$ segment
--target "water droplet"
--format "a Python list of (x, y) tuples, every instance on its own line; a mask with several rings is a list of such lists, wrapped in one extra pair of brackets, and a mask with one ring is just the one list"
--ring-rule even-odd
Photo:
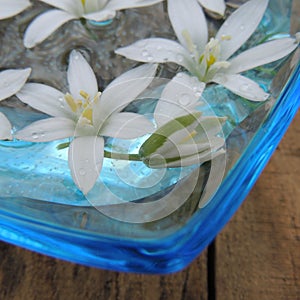
[(75, 60), (78, 60), (79, 59), (79, 55), (77, 53), (74, 57)]
[(239, 28), (241, 28), (239, 29), (243, 31), (245, 28), (245, 27), (242, 23)]
[(86, 174), (86, 170), (83, 168), (82, 167), (79, 171), (79, 175), (81, 176), (85, 176)]
[(240, 91), (245, 92), (249, 91), (250, 87), (249, 84), (244, 84), (240, 86), (239, 89)]
[(33, 133), (32, 134), (32, 138), (34, 139), (38, 139), (39, 138), (39, 134), (35, 132)]
[(153, 56), (149, 55), (147, 58), (147, 59), (149, 62), (153, 61), (154, 57), (153, 59)]
[(177, 54), (176, 59), (179, 63), (183, 62), (183, 58), (184, 59), (182, 55), (183, 54)]
[(142, 56), (145, 57), (149, 55), (149, 54), (148, 50), (144, 49), (142, 52)]
[(190, 104), (191, 102), (191, 98), (189, 94), (185, 93), (181, 95), (180, 94), (179, 103), (180, 104), (184, 106), (186, 106)]

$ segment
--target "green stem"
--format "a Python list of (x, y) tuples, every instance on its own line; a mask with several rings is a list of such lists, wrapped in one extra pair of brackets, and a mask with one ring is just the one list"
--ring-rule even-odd
[(105, 150), (104, 151), (104, 157), (109, 158), (120, 160), (135, 161), (142, 161), (140, 156), (138, 155), (140, 154), (130, 154), (118, 153), (112, 152)]
[[(141, 156), (140, 158), (139, 154), (128, 154), (112, 152), (105, 150), (104, 151), (104, 157), (112, 159), (122, 160), (133, 161), (142, 161)], [(61, 150), (69, 147), (70, 143), (71, 142), (68, 142), (57, 145), (56, 149)]]

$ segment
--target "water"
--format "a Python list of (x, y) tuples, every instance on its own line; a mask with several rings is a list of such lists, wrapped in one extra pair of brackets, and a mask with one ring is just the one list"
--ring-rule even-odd
[[(143, 163), (105, 159), (102, 172), (90, 197), (85, 197), (76, 187), (70, 175), (67, 159), (67, 149), (58, 150), (57, 145), (69, 140), (46, 143), (28, 143), (17, 141), (1, 141), (0, 146), (0, 196), (1, 202), (6, 209), (17, 212), (20, 205), (24, 208), (24, 214), (36, 218), (42, 218), (38, 213), (32, 214), (32, 209), (35, 200), (38, 206), (51, 204), (51, 210), (64, 211), (76, 207), (83, 208), (75, 211), (71, 215), (62, 213), (64, 217), (59, 223), (68, 226), (82, 227), (82, 223), (69, 221), (74, 214), (91, 213), (91, 203), (98, 205), (109, 204), (120, 201), (147, 201), (163, 197), (162, 191), (189, 177), (195, 167), (176, 169), (165, 169), (153, 170), (146, 167)], [(96, 73), (100, 90), (104, 89), (115, 77), (138, 64), (114, 54), (114, 49), (149, 36), (175, 38), (162, 3), (149, 8), (133, 9), (118, 13), (116, 18), (104, 26), (87, 22), (87, 29), (78, 21), (69, 22), (44, 42), (33, 49), (25, 50), (22, 43), (23, 33), (29, 22), (44, 9), (45, 5), (39, 3), (32, 9), (12, 19), (0, 21), (0, 69), (33, 67), (33, 71), (29, 80), (50, 85), (60, 90), (67, 92), (66, 72), (69, 54), (72, 49), (77, 49), (84, 55)], [(210, 86), (205, 90), (203, 97), (210, 104), (201, 108), (208, 116), (211, 109), (219, 116), (229, 116), (225, 128), (225, 134), (228, 139), (227, 148), (228, 154), (227, 165), (232, 166), (246, 147), (255, 131), (261, 123), (277, 95), (273, 95), (270, 102), (260, 104), (241, 99), (222, 88)], [(284, 32), (289, 32), (289, 18), (291, 1), (278, 0), (270, 2), (270, 7), (258, 31), (247, 43), (244, 48), (250, 47), (267, 36), (278, 35)], [(24, 127), (32, 122), (47, 117), (20, 103), (16, 98), (1, 102), (0, 110), (14, 123), (14, 130)], [(248, 77), (253, 78), (266, 90), (270, 89), (275, 72), (280, 68), (282, 62), (277, 62), (247, 73)], [(209, 172), (206, 165), (199, 169), (203, 180), (194, 188), (199, 190), (197, 196), (193, 194), (184, 209), (184, 218), (181, 212), (176, 215), (186, 220), (194, 213), (199, 196)], [(145, 104), (135, 103), (126, 109), (142, 112), (153, 111), (153, 98)], [(141, 142), (138, 140), (126, 142), (118, 141), (118, 148), (135, 152)], [(175, 66), (166, 64), (161, 66), (160, 73), (162, 77), (169, 78), (179, 69)], [(175, 228), (178, 220), (172, 213), (171, 222), (163, 221)], [(90, 230), (98, 230), (97, 219), (92, 225), (88, 225)], [(214, 24), (221, 21), (212, 21), (210, 28), (214, 32)], [(150, 60), (149, 53), (145, 53)]]

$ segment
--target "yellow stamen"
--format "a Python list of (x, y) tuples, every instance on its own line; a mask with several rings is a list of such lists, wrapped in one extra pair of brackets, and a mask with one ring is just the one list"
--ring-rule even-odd
[(196, 48), (195, 44), (194, 44), (191, 36), (187, 30), (183, 30), (182, 32), (182, 36), (183, 36), (187, 44), (188, 48), (188, 50), (192, 53), (194, 52)]
[(84, 7), (85, 4), (85, 1), (87, 0), (81, 0), (81, 1)]
[(67, 93), (65, 96), (65, 99), (67, 103), (73, 112), (76, 112), (78, 108), (77, 104), (71, 94)]
[(84, 99), (85, 100), (88, 102), (89, 102), (89, 94), (82, 90), (81, 89), (79, 93)]
[(210, 55), (209, 58), (208, 60), (207, 58), (207, 61), (208, 67), (212, 65), (216, 62), (216, 59), (214, 55)]
[(93, 112), (92, 108), (88, 108), (84, 110), (82, 114), (83, 117), (90, 121), (91, 124), (92, 122)]
[(222, 41), (227, 41), (231, 40), (232, 37), (229, 35), (222, 35), (221, 38)]

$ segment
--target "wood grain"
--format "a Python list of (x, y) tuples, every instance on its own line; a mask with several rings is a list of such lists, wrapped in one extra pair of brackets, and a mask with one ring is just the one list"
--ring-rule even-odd
[(229, 224), (218, 237), (216, 241), (216, 291), (217, 299), (283, 299), (300, 299), (300, 174), (300, 114), (298, 113), (284, 138), (252, 191), (238, 212)]

